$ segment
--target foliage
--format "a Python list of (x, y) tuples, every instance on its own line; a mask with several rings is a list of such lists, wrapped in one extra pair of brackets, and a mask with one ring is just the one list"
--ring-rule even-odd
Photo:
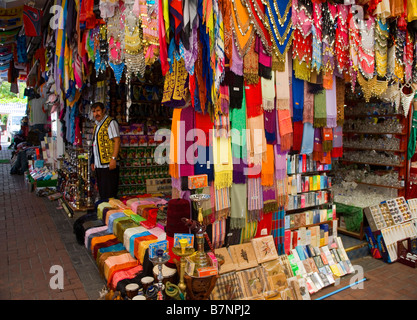
[(19, 93), (18, 95), (10, 91), (11, 84), (7, 81), (3, 81), (0, 85), (0, 103), (4, 104), (7, 103), (26, 103), (26, 97), (24, 97), (24, 91), (26, 87), (26, 83), (24, 82), (19, 82)]

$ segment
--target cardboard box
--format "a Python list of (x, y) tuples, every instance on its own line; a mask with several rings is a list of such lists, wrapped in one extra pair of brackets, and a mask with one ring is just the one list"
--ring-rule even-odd
[(216, 267), (211, 266), (211, 267), (198, 268), (197, 270), (199, 278), (200, 277), (205, 277), (210, 276), (217, 275), (218, 271)]

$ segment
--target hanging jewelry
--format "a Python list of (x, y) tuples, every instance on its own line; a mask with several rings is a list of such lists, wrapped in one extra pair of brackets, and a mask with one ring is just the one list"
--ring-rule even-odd
[(143, 77), (146, 68), (145, 64), (145, 60), (143, 52), (142, 39), (140, 24), (139, 20), (132, 11), (129, 7), (128, 12), (125, 18), (125, 54), (126, 74), (129, 79), (132, 74), (139, 74), (139, 77)]
[[(414, 97), (414, 91), (409, 83), (406, 83), (406, 84), (402, 86), (400, 92), (401, 100), (401, 104), (403, 112), (403, 114), (406, 118), (408, 116), (411, 103)], [(410, 93), (404, 93), (404, 88), (408, 88), (410, 89)]]

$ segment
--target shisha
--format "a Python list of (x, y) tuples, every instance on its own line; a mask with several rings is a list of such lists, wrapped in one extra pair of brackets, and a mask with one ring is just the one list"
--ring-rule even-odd
[(202, 202), (210, 199), (210, 195), (206, 194), (194, 194), (190, 196), (190, 200), (197, 203), (198, 209), (198, 216), (197, 221), (184, 218), (181, 219), (191, 228), (192, 232), (196, 233), (197, 246), (197, 250), (196, 255), (194, 259), (197, 268), (207, 267), (209, 264), (206, 254), (204, 251), (204, 239), (205, 235), (206, 227), (203, 222), (202, 206)]
[(163, 281), (162, 265), (169, 261), (170, 257), (170, 256), (161, 249), (156, 250), (156, 257), (151, 258), (149, 259), (154, 265), (158, 265), (158, 277), (157, 275), (158, 283), (157, 285), (158, 289), (158, 300), (163, 300), (163, 296), (162, 294), (164, 287), (162, 280)]

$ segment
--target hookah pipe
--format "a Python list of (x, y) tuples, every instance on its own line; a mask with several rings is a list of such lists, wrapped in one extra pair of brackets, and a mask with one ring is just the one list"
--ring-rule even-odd
[(198, 221), (186, 218), (182, 218), (182, 220), (186, 226), (190, 228), (193, 232), (195, 232), (201, 229), (203, 230), (203, 234), (210, 248), (210, 251), (212, 251), (214, 255), (215, 251), (211, 241), (208, 236), (205, 225), (201, 223)]

